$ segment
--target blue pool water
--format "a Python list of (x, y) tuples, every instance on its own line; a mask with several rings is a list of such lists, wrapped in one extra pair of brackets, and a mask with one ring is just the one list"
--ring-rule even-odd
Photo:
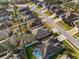
[(33, 52), (33, 56), (34, 55), (36, 59), (43, 59), (42, 54), (40, 50), (41, 49), (36, 48)]

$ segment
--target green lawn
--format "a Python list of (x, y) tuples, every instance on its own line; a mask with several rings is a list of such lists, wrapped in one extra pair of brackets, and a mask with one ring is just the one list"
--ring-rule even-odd
[(63, 21), (59, 21), (58, 23), (63, 29), (67, 30), (71, 30), (73, 27)]
[(41, 9), (42, 7), (41, 6), (37, 6), (37, 9)]
[(38, 13), (34, 12), (33, 13), (34, 15), (38, 17), (40, 15)]
[(31, 2), (30, 3), (26, 3), (31, 6), (31, 5), (35, 4)]
[(73, 2), (69, 2), (65, 4), (63, 4), (63, 5), (70, 8), (74, 9), (74, 6), (77, 5)]
[(49, 11), (45, 11), (45, 13), (49, 16), (51, 16), (53, 14)]
[(50, 25), (49, 24), (45, 22), (43, 23), (44, 25), (43, 24), (44, 28), (48, 28), (50, 30), (54, 27)]
[(74, 2), (69, 2), (63, 5), (66, 7), (63, 9), (68, 10), (68, 8), (74, 9), (73, 10), (77, 13), (79, 13), (79, 4), (77, 4)]
[(32, 46), (27, 47), (26, 50), (27, 58), (30, 59), (35, 59), (35, 58), (32, 51), (33, 51), (33, 48), (36, 47), (32, 45)]
[(79, 32), (74, 35), (74, 36), (78, 38), (79, 38)]
[[(65, 40), (63, 41), (65, 47), (68, 51), (74, 57), (74, 59), (79, 59), (79, 51), (69, 41)], [(69, 44), (70, 43), (70, 44)], [(71, 44), (71, 45), (70, 44)], [(71, 46), (72, 45), (72, 46)], [(72, 46), (73, 46), (73, 47)]]
[(54, 20), (60, 17), (56, 16), (52, 18), (54, 19)]

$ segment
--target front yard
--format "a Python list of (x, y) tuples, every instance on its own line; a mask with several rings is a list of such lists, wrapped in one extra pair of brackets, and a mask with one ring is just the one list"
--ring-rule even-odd
[(73, 35), (73, 36), (78, 39), (79, 39), (79, 32)]
[(34, 15), (38, 17), (40, 15), (38, 13), (34, 12), (33, 13)]
[(41, 6), (37, 6), (37, 9), (41, 9), (42, 7)]
[(52, 14), (51, 12), (47, 10), (47, 11), (44, 12), (49, 16), (53, 15)]
[(63, 21), (59, 21), (58, 23), (63, 29), (67, 31), (67, 30), (71, 30), (73, 27)]
[(50, 30), (54, 27), (49, 24), (50, 23), (44, 22), (43, 24), (44, 28), (48, 28)]
[(79, 32), (75, 34), (78, 38), (79, 36)]
[(56, 16), (52, 18), (55, 20), (60, 17)]
[(32, 5), (35, 3), (30, 2), (28, 3), (27, 4), (31, 6)]

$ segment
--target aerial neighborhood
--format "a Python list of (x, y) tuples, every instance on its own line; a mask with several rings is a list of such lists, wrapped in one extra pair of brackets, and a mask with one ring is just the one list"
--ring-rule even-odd
[(0, 59), (79, 59), (79, 0), (0, 0)]

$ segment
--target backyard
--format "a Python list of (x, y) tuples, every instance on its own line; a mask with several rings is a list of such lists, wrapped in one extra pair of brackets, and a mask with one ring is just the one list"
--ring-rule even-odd
[(28, 59), (35, 59), (35, 58), (32, 52), (33, 52), (33, 50), (35, 46), (36, 45), (32, 45), (26, 48), (26, 54)]
[(58, 24), (65, 30), (71, 30), (73, 27), (63, 21), (59, 21)]

